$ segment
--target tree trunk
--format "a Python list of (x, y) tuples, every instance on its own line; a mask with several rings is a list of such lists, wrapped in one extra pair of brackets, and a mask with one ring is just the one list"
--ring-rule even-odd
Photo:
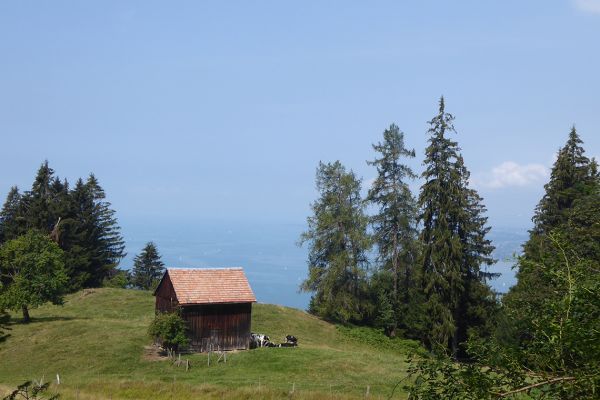
[(31, 322), (30, 321), (30, 317), (29, 312), (27, 306), (28, 305), (22, 305), (23, 321), (25, 323)]

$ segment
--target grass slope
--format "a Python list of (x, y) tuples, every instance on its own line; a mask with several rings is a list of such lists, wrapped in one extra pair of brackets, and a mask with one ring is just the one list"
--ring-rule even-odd
[[(83, 291), (69, 296), (64, 306), (44, 306), (31, 312), (33, 320), (30, 324), (12, 323), (9, 339), (0, 345), (0, 393), (26, 380), (36, 379), (55, 380), (56, 374), (60, 374), (61, 386), (51, 386), (65, 399), (158, 399), (237, 398), (252, 399), (293, 397), (310, 399), (333, 398), (364, 398), (368, 385), (371, 398), (388, 398), (398, 380), (404, 378), (406, 351), (416, 346), (410, 341), (391, 340), (372, 330), (341, 329), (299, 310), (274, 305), (256, 304), (253, 309), (252, 330), (270, 335), (274, 341), (282, 340), (287, 333), (299, 337), (299, 348), (267, 348), (231, 353), (226, 364), (213, 362), (208, 368), (206, 354), (187, 355), (192, 367), (188, 372), (164, 360), (159, 361), (148, 359), (143, 352), (150, 341), (145, 332), (153, 316), (153, 298), (148, 292), (102, 288)], [(405, 398), (398, 389), (393, 398)]]

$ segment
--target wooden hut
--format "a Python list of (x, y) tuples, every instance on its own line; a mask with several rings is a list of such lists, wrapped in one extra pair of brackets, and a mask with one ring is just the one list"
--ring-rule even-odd
[(256, 299), (242, 268), (228, 268), (224, 269), (167, 269), (154, 293), (156, 300), (156, 310), (162, 312), (170, 312), (180, 308), (182, 317), (188, 322), (191, 348), (196, 351), (223, 350), (248, 349), (250, 336), (252, 304)]

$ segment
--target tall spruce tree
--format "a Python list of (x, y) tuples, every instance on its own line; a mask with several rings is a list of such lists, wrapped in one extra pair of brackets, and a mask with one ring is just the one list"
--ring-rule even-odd
[(464, 340), (467, 331), (475, 325), (481, 325), (482, 313), (490, 304), (494, 304), (491, 291), (485, 282), (486, 277), (479, 266), (493, 262), (491, 255), (494, 247), (484, 238), (487, 233), (485, 211), (480, 198), (474, 190), (468, 188), (468, 172), (465, 166), (457, 143), (446, 136), (455, 131), (453, 124), (454, 117), (446, 111), (443, 96), (439, 104), (439, 112), (429, 123), (429, 145), (426, 150), (425, 169), (422, 175), (424, 181), (419, 198), (421, 230), (420, 237), (422, 252), (419, 264), (421, 285), (424, 296), (423, 312), (425, 316), (423, 338), (425, 344), (432, 348), (438, 346), (448, 348), (455, 357), (459, 355), (459, 345)]
[(54, 178), (54, 171), (49, 165), (47, 159), (39, 168), (31, 189), (24, 194), (23, 199), (25, 211), (25, 216), (27, 225), (27, 229), (37, 229), (46, 232), (50, 232), (53, 228), (57, 221), (57, 217), (52, 214), (52, 206), (54, 193), (52, 185)]
[(60, 232), (59, 243), (65, 251), (65, 262), (69, 277), (69, 286), (71, 291), (75, 291), (83, 287), (88, 286), (88, 282), (93, 281), (94, 268), (92, 264), (94, 256), (96, 252), (91, 244), (95, 242), (97, 223), (93, 215), (94, 203), (84, 181), (80, 178), (76, 182), (73, 188), (70, 192), (70, 204), (69, 211), (64, 215), (60, 225)]
[(367, 313), (364, 301), (366, 294), (366, 279), (368, 263), (367, 251), (370, 247), (370, 239), (367, 233), (368, 218), (364, 211), (365, 206), (360, 195), (361, 182), (352, 171), (348, 172), (340, 162), (320, 163), (316, 175), (316, 184), (320, 197), (312, 205), (313, 215), (307, 218), (308, 229), (301, 237), (301, 243), (309, 243), (308, 276), (301, 286), (301, 290), (313, 293), (310, 305), (310, 311), (325, 318), (341, 322), (361, 322)]
[(145, 290), (149, 290), (155, 288), (164, 272), (164, 264), (156, 246), (153, 242), (148, 242), (141, 253), (134, 258), (134, 265), (132, 273), (132, 281), (135, 287)]
[[(413, 278), (413, 269), (416, 262), (417, 252), (417, 205), (408, 185), (408, 180), (414, 180), (417, 176), (410, 167), (402, 163), (401, 158), (415, 158), (415, 151), (406, 148), (404, 142), (404, 135), (397, 125), (393, 124), (383, 132), (383, 142), (373, 145), (373, 149), (381, 156), (373, 161), (367, 161), (368, 165), (376, 166), (377, 176), (368, 193), (368, 200), (377, 207), (377, 213), (371, 217), (374, 239), (377, 245), (378, 254), (377, 261), (382, 269), (390, 272), (392, 277), (392, 293), (378, 293), (379, 303), (391, 304), (394, 311), (396, 322), (402, 324), (402, 317), (406, 315), (410, 299), (409, 292)], [(388, 322), (388, 331), (393, 336), (395, 331)], [(389, 300), (380, 300), (382, 295), (389, 295)], [(378, 307), (382, 314), (384, 309), (388, 312), (386, 307)]]
[[(525, 345), (531, 336), (530, 332), (537, 329), (538, 311), (560, 294), (559, 288), (546, 269), (553, 265), (565, 265), (564, 258), (571, 255), (561, 254), (555, 243), (555, 237), (559, 235), (567, 247), (580, 258), (597, 262), (600, 258), (600, 178), (595, 160), (587, 158), (576, 130), (572, 128), (566, 143), (559, 151), (551, 172), (550, 180), (545, 186), (545, 193), (536, 208), (533, 219), (534, 225), (527, 242), (523, 246), (524, 252), (518, 261), (517, 282), (510, 290), (503, 300), (509, 313), (513, 315), (513, 328), (517, 331), (514, 336), (520, 338), (521, 345)], [(598, 274), (592, 269), (585, 272), (588, 276), (597, 278)]]
[(545, 186), (545, 193), (536, 208), (533, 220), (534, 224), (533, 235), (543, 234), (564, 223), (568, 220), (570, 212), (577, 200), (595, 193), (598, 183), (597, 164), (586, 156), (582, 141), (573, 125), (566, 143), (558, 152), (557, 158), (552, 169), (550, 180)]
[(90, 174), (85, 186), (93, 203), (93, 208), (91, 216), (94, 224), (94, 229), (93, 233), (90, 237), (89, 247), (92, 251), (92, 279), (85, 283), (86, 286), (100, 286), (102, 282), (117, 266), (122, 258), (126, 255), (125, 250), (125, 243), (120, 231), (115, 211), (111, 207), (111, 203), (106, 200), (105, 193), (94, 175)]
[(21, 195), (17, 187), (13, 186), (10, 190), (0, 213), (0, 244), (4, 242), (15, 238), (24, 232), (24, 219), (22, 216), (22, 212)]

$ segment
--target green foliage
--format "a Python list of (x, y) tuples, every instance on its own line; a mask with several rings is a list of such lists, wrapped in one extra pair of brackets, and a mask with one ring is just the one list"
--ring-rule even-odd
[(21, 216), (22, 212), (21, 194), (16, 186), (12, 186), (0, 213), (0, 244), (6, 241), (16, 238), (23, 231), (24, 220)]
[(440, 98), (439, 113), (429, 123), (429, 145), (426, 150), (425, 169), (422, 175), (424, 181), (419, 198), (420, 218), (422, 229), (419, 237), (422, 249), (419, 267), (420, 289), (424, 303), (420, 309), (427, 317), (417, 322), (423, 328), (422, 337), (430, 349), (449, 348), (456, 357), (460, 350), (459, 344), (466, 340), (468, 332), (474, 329), (482, 331), (482, 326), (495, 308), (495, 298), (485, 280), (491, 276), (480, 269), (482, 264), (492, 264), (491, 252), (495, 249), (485, 237), (489, 230), (482, 200), (475, 190), (468, 188), (469, 174), (460, 155), (457, 143), (447, 138), (447, 134), (455, 131), (453, 125), (454, 117), (445, 111), (444, 99)]
[(595, 161), (587, 159), (576, 131), (572, 129), (566, 144), (559, 152), (544, 196), (536, 208), (535, 225), (524, 248), (524, 253), (518, 260), (517, 283), (504, 298), (502, 312), (498, 314), (496, 334), (487, 340), (472, 338), (467, 342), (467, 352), (475, 362), (462, 364), (443, 357), (423, 359), (412, 366), (411, 373), (416, 376), (415, 384), (411, 389), (411, 398), (422, 399), (454, 398), (477, 399), (493, 399), (512, 396), (535, 399), (597, 399), (600, 383), (600, 182)]
[(48, 389), (50, 385), (50, 382), (44, 383), (35, 383), (28, 381), (19, 385), (16, 390), (11, 393), (2, 399), (5, 400), (15, 400), (19, 399), (26, 400), (31, 400), (36, 399), (41, 400), (45, 399), (50, 400), (55, 400), (60, 398), (58, 394), (46, 398), (44, 394)]
[[(534, 220), (535, 225), (524, 248), (524, 253), (518, 262), (517, 283), (504, 298), (505, 312), (510, 319), (516, 341), (510, 345), (528, 348), (542, 343), (556, 349), (557, 343), (544, 342), (536, 338), (536, 334), (551, 335), (544, 329), (551, 329), (556, 323), (551, 319), (556, 315), (562, 315), (560, 307), (564, 306), (565, 292), (569, 286), (575, 291), (572, 280), (576, 278), (582, 292), (572, 298), (572, 307), (576, 307), (577, 300), (585, 297), (592, 307), (595, 281), (599, 279), (597, 264), (600, 259), (600, 182), (595, 161), (587, 159), (576, 131), (572, 128), (567, 143), (560, 150), (552, 171), (550, 182), (545, 186), (546, 192), (536, 209)], [(588, 326), (588, 333), (598, 329), (588, 325), (598, 319), (577, 321), (580, 327)], [(548, 357), (539, 349), (534, 352), (543, 359)], [(531, 358), (525, 362), (534, 366), (539, 362)], [(545, 315), (539, 315), (542, 310), (546, 311)], [(589, 309), (590, 317), (595, 316)]]
[(457, 363), (445, 357), (425, 358), (413, 365), (410, 372), (417, 377), (410, 396), (419, 399), (450, 398), (481, 399), (493, 399), (512, 393), (527, 394), (527, 398), (540, 399), (597, 399), (600, 382), (600, 261), (581, 258), (570, 243), (559, 233), (551, 231), (548, 235), (549, 256), (542, 262), (532, 261), (524, 257), (519, 260), (523, 268), (535, 270), (541, 281), (548, 282), (554, 289), (546, 293), (541, 301), (537, 296), (532, 303), (528, 297), (511, 297), (506, 304), (506, 313), (515, 333), (520, 335), (521, 340), (518, 346), (512, 347), (496, 338), (484, 340), (474, 338), (469, 341), (467, 351), (476, 362), (465, 364)]
[(26, 234), (3, 244), (0, 250), (0, 279), (3, 284), (0, 294), (0, 307), (16, 310), (22, 310), (25, 323), (29, 320), (28, 309), (37, 307), (47, 302), (55, 304), (61, 304), (68, 279), (64, 267), (64, 252), (48, 236), (35, 231), (31, 231)]
[(21, 195), (16, 187), (11, 189), (0, 215), (0, 242), (13, 239), (33, 229), (50, 234), (52, 238), (65, 252), (65, 261), (69, 282), (69, 290), (73, 291), (83, 287), (97, 287), (110, 274), (124, 255), (124, 243), (113, 210), (105, 199), (105, 195), (96, 178), (91, 174), (85, 183), (80, 178), (72, 190), (66, 180), (61, 181), (45, 161), (40, 167), (30, 190)]
[(535, 224), (532, 234), (541, 234), (546, 233), (557, 227), (565, 224), (570, 217), (570, 213), (579, 199), (592, 195), (597, 195), (599, 180), (596, 162), (585, 157), (585, 151), (582, 146), (582, 142), (574, 126), (570, 132), (566, 144), (559, 151), (551, 172), (550, 180), (545, 186), (545, 193), (536, 208), (533, 220)]
[(161, 257), (155, 244), (149, 241), (143, 249), (141, 253), (134, 258), (134, 266), (132, 272), (132, 282), (135, 287), (145, 290), (155, 289), (164, 273), (164, 264), (161, 260)]
[(377, 314), (375, 320), (375, 327), (384, 329), (384, 330), (388, 336), (395, 336), (395, 330), (397, 326), (396, 315), (394, 311), (394, 308), (387, 293), (382, 290), (380, 290), (377, 297), (377, 308), (376, 306)]
[(379, 309), (378, 324), (387, 326), (391, 333), (396, 325), (407, 326), (401, 317), (410, 302), (410, 290), (414, 283), (414, 267), (417, 256), (417, 206), (407, 182), (417, 177), (410, 167), (400, 162), (402, 157), (415, 158), (415, 151), (406, 149), (404, 142), (404, 135), (394, 123), (384, 131), (384, 141), (373, 146), (374, 150), (380, 154), (380, 158), (367, 163), (376, 167), (378, 175), (369, 191), (367, 200), (377, 206), (377, 213), (370, 218), (373, 229), (373, 239), (377, 245), (378, 255), (377, 259), (379, 268), (385, 271), (389, 271), (392, 284), (390, 293), (377, 293)]
[(380, 350), (391, 351), (402, 354), (419, 354), (424, 355), (425, 353), (418, 341), (403, 338), (399, 336), (391, 338), (385, 334), (384, 330), (365, 326), (358, 327), (354, 326), (337, 325), (336, 330), (344, 336), (347, 340), (351, 340), (359, 343), (366, 344), (372, 347)]
[(129, 271), (120, 269), (116, 269), (111, 271), (110, 275), (104, 279), (102, 286), (104, 287), (117, 288), (128, 288), (131, 284), (131, 277)]
[(338, 322), (358, 322), (364, 320), (368, 313), (368, 305), (363, 301), (367, 296), (366, 268), (368, 263), (367, 252), (371, 245), (367, 230), (368, 217), (364, 213), (364, 204), (360, 196), (360, 181), (352, 171), (347, 172), (340, 162), (336, 162), (326, 164), (320, 163), (316, 175), (316, 185), (321, 197), (312, 204), (313, 215), (307, 219), (309, 229), (301, 236), (301, 243), (309, 243), (308, 277), (301, 286), (302, 290), (314, 293), (309, 310), (322, 317)]
[(180, 347), (184, 347), (189, 344), (189, 340), (186, 334), (187, 330), (187, 322), (181, 318), (178, 313), (158, 313), (150, 325), (148, 331), (149, 335), (160, 342), (161, 346), (171, 351), (177, 351)]

